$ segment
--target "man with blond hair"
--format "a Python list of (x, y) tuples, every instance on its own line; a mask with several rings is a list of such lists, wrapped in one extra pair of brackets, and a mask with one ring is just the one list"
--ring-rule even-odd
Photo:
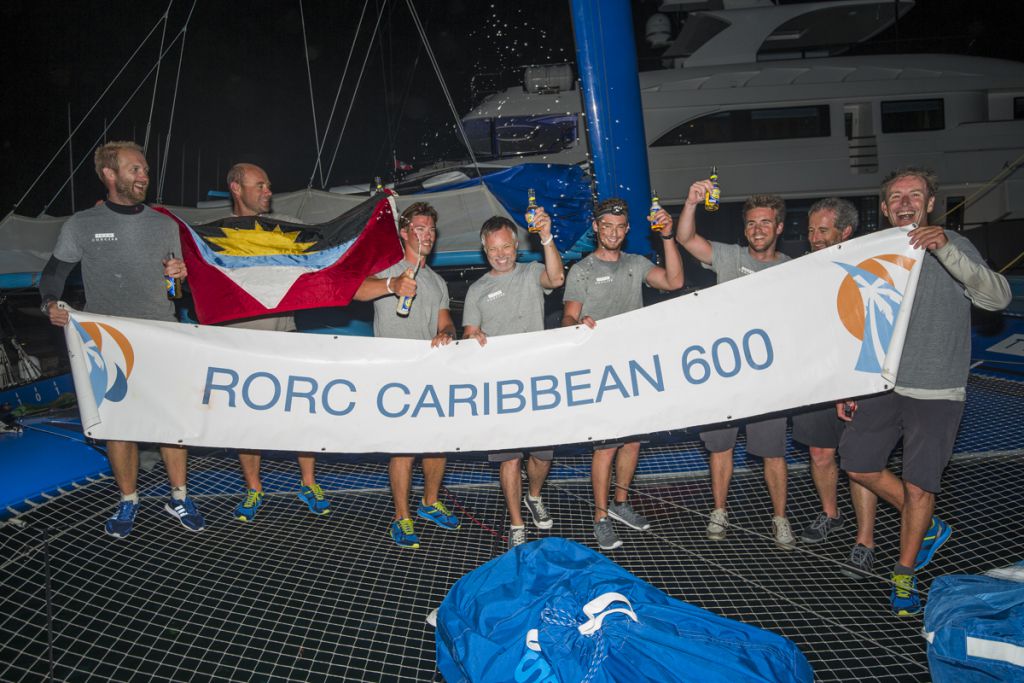
[[(44, 269), (40, 284), (42, 307), (53, 325), (64, 326), (69, 322), (68, 312), (57, 305), (68, 276), (76, 264), (81, 263), (86, 302), (84, 309), (90, 313), (175, 322), (175, 306), (167, 297), (165, 277), (186, 278), (185, 263), (177, 257), (181, 252), (177, 223), (143, 204), (149, 184), (149, 168), (141, 148), (134, 142), (109, 142), (95, 150), (95, 171), (108, 192), (105, 201), (89, 209), (76, 213), (64, 223), (52, 256)], [(105, 522), (105, 531), (113, 537), (125, 537), (131, 533), (139, 504), (137, 485), (139, 459), (137, 443), (111, 440), (107, 442), (107, 455), (122, 498), (115, 514)], [(205, 520), (186, 491), (186, 449), (165, 444), (160, 446), (172, 493), (163, 507), (187, 529), (197, 531), (205, 529)]]

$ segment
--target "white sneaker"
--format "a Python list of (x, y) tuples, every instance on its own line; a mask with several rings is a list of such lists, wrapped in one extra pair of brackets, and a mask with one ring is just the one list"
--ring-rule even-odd
[(787, 518), (773, 515), (772, 519), (773, 533), (776, 546), (785, 550), (791, 550), (795, 548), (796, 544), (796, 539)]
[(527, 541), (527, 537), (525, 527), (510, 527), (510, 531), (508, 537), (508, 547), (511, 549), (519, 545), (525, 544)]
[(724, 508), (714, 508), (710, 514), (710, 520), (707, 529), (707, 537), (711, 540), (723, 540), (726, 535), (728, 524), (728, 514)]

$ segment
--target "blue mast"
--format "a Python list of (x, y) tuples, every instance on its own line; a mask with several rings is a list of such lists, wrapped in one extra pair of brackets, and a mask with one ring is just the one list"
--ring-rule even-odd
[(624, 250), (635, 253), (650, 253), (652, 249), (644, 217), (650, 204), (650, 184), (631, 11), (629, 0), (570, 0), (578, 63), (598, 198), (621, 197), (629, 203), (631, 229), (627, 236)]

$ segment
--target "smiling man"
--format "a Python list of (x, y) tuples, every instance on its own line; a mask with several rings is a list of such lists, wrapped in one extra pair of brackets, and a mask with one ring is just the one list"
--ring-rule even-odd
[[(565, 279), (562, 259), (554, 243), (550, 216), (541, 207), (536, 210), (535, 221), (544, 255), (544, 263), (517, 263), (518, 239), (515, 225), (505, 217), (495, 216), (487, 220), (481, 228), (481, 242), (491, 270), (471, 285), (467, 291), (463, 316), (464, 338), (473, 338), (485, 346), (488, 337), (544, 330), (544, 296), (563, 284)], [(526, 542), (525, 526), (521, 512), (521, 452), (505, 452), (489, 455), (491, 462), (500, 462), (500, 481), (510, 515), (509, 548)], [(530, 451), (527, 466), (529, 492), (522, 500), (529, 511), (534, 525), (539, 529), (550, 529), (553, 522), (542, 501), (541, 490), (551, 466), (553, 450)]]
[[(655, 266), (647, 257), (623, 252), (622, 247), (629, 229), (629, 210), (624, 200), (611, 198), (599, 203), (595, 208), (592, 227), (597, 239), (597, 249), (570, 269), (564, 296), (562, 326), (584, 325), (593, 328), (597, 321), (643, 307), (642, 288), (644, 284), (665, 291), (672, 291), (683, 287), (684, 275), (680, 253), (672, 241), (674, 234), (666, 229), (659, 233), (664, 249), (665, 268)], [(640, 441), (623, 443), (602, 444), (594, 449), (591, 474), (595, 505), (593, 532), (601, 548), (607, 550), (618, 548), (623, 544), (612, 523), (612, 519), (638, 530), (650, 529), (650, 523), (644, 516), (634, 510), (628, 501), (629, 488), (638, 463)], [(664, 226), (672, 225), (672, 218), (662, 209), (656, 215), (657, 223)], [(616, 476), (613, 502), (609, 504), (608, 496), (613, 462)]]
[[(839, 445), (841, 466), (850, 477), (901, 512), (900, 551), (892, 576), (890, 600), (894, 615), (913, 616), (922, 610), (915, 573), (930, 563), (937, 550), (952, 536), (951, 526), (933, 514), (943, 470), (950, 460), (964, 407), (971, 349), (970, 326), (971, 304), (992, 312), (1007, 307), (1012, 297), (1007, 279), (989, 268), (977, 250), (965, 237), (929, 223), (929, 213), (934, 209), (937, 178), (931, 171), (919, 168), (905, 168), (892, 172), (881, 185), (881, 210), (892, 226), (911, 228), (907, 236), (911, 245), (925, 250), (894, 391), (855, 402), (845, 402), (854, 413), (849, 418), (839, 409), (839, 417), (848, 422)], [(893, 447), (903, 437), (903, 458), (901, 478), (886, 468)]]
[[(781, 197), (774, 195), (753, 195), (744, 203), (744, 234), (748, 243), (747, 247), (710, 241), (696, 233), (696, 209), (713, 188), (710, 180), (700, 180), (691, 185), (679, 223), (676, 239), (702, 266), (715, 272), (718, 284), (760, 271), (790, 259), (775, 248), (784, 227), (785, 205)], [(764, 476), (773, 506), (772, 526), (775, 543), (781, 549), (792, 549), (797, 543), (786, 515), (787, 469), (785, 460), (786, 436), (786, 417), (780, 417), (746, 423), (747, 452), (764, 460)], [(738, 433), (738, 427), (727, 427), (699, 433), (710, 453), (710, 469), (714, 507), (709, 516), (707, 535), (710, 540), (722, 540), (728, 529), (727, 500), (733, 469), (733, 451)]]
[[(68, 275), (77, 263), (81, 263), (86, 300), (85, 310), (92, 313), (171, 322), (175, 322), (175, 305), (167, 296), (165, 277), (184, 278), (187, 274), (184, 262), (178, 256), (181, 252), (177, 223), (143, 204), (149, 184), (149, 168), (140, 146), (133, 142), (118, 141), (105, 144), (95, 151), (95, 171), (108, 192), (106, 200), (92, 208), (76, 213), (64, 223), (52, 256), (44, 269), (40, 284), (43, 311), (54, 325), (63, 326), (69, 323), (68, 313), (57, 306)], [(115, 514), (105, 522), (105, 533), (118, 538), (128, 536), (132, 531), (139, 504), (137, 485), (139, 459), (137, 442), (106, 441), (107, 456), (122, 497)], [(176, 446), (160, 445), (171, 489), (171, 495), (164, 505), (166, 511), (190, 531), (205, 529), (205, 520), (186, 491), (186, 449)]]

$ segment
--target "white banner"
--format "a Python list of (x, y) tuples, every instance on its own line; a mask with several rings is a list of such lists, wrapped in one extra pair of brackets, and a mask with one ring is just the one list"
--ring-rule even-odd
[(95, 438), (253, 449), (398, 453), (484, 451), (605, 440), (739, 419), (837, 399), (881, 392), (892, 388), (923, 252), (910, 248), (904, 229), (889, 229), (721, 285), (599, 322), (594, 330), (578, 327), (490, 338), (485, 348), (471, 340), (431, 349), (429, 342), (261, 331), (154, 322), (73, 312), (66, 333), (85, 432)]

